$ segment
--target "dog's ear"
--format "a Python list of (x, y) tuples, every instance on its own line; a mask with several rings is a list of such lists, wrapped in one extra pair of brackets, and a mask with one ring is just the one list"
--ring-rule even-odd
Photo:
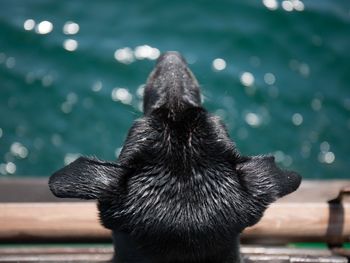
[(117, 181), (124, 171), (117, 163), (105, 162), (90, 158), (81, 157), (53, 174), (49, 180), (49, 185), (50, 189), (55, 196), (63, 198), (97, 199), (101, 199), (108, 189), (109, 183)]
[(288, 171), (280, 169), (276, 164), (273, 156), (256, 156), (252, 157), (243, 157), (241, 162), (237, 165), (237, 170), (241, 178), (241, 182), (243, 182), (251, 194), (255, 196), (260, 196), (270, 200), (265, 201), (271, 202), (278, 198), (282, 197), (286, 195), (295, 191), (299, 186), (301, 182), (301, 176), (297, 173), (292, 171)]

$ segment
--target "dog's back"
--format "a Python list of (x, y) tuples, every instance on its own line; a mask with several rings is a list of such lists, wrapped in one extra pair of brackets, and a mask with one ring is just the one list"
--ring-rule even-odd
[[(233, 144), (227, 142), (226, 133), (215, 123), (216, 119), (210, 116), (202, 109), (189, 110), (179, 119), (175, 121), (167, 117), (166, 110), (161, 110), (155, 113), (149, 121), (149, 136), (145, 138), (145, 142), (142, 155), (138, 156), (138, 167), (133, 174), (130, 174), (126, 184), (118, 191), (126, 193), (122, 198), (118, 222), (118, 233), (122, 233), (123, 238), (128, 237), (129, 242), (136, 242), (143, 252), (153, 257), (157, 256), (162, 262), (213, 262), (221, 262), (225, 259), (232, 256), (232, 251), (238, 235), (245, 226), (244, 217), (245, 209), (249, 210), (249, 202), (239, 184), (236, 172), (234, 168), (238, 158), (232, 150)], [(123, 162), (125, 152), (121, 151), (120, 161)], [(238, 203), (241, 199), (246, 199), (246, 204)], [(119, 240), (117, 233), (114, 239)]]

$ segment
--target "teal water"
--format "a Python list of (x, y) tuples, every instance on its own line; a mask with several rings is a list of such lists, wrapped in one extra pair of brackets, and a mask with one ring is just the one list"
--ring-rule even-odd
[(110, 160), (115, 159), (131, 124), (140, 114), (142, 87), (160, 52), (177, 49), (187, 58), (202, 87), (206, 107), (223, 118), (240, 151), (245, 154), (273, 153), (281, 166), (299, 171), (306, 178), (349, 178), (348, 169), (350, 161), (350, 2), (329, 0), (315, 1), (193, 1), (96, 1), (2, 0), (0, 11), (0, 175), (47, 176), (80, 154), (91, 155)]

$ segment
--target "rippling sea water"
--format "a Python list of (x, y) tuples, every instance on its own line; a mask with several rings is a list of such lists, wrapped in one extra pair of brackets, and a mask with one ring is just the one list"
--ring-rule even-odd
[(350, 2), (329, 0), (317, 1), (246, 1), (97, 1), (2, 0), (0, 12), (0, 175), (47, 176), (81, 154), (112, 160), (118, 155), (128, 130), (134, 119), (141, 115), (142, 87), (160, 52), (177, 49), (185, 56), (202, 87), (206, 107), (225, 121), (232, 137), (243, 154), (273, 153), (281, 166), (297, 170), (306, 178), (347, 178), (350, 159)]

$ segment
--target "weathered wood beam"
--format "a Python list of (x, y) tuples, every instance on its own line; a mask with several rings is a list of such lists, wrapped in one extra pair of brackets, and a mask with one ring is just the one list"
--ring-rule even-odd
[[(44, 248), (36, 247), (32, 248), (22, 247), (0, 248), (0, 262), (36, 262), (40, 261), (51, 262), (105, 262), (105, 263), (109, 262), (113, 255), (113, 250), (112, 246), (100, 247), (86, 247), (82, 248), (61, 246), (59, 247), (54, 247)], [(260, 263), (264, 262), (268, 263), (275, 262), (281, 263), (302, 262), (345, 263), (349, 261), (344, 257), (336, 256), (328, 250), (310, 249), (281, 248), (277, 247), (249, 247), (241, 246), (241, 252), (243, 257), (247, 263)]]
[[(48, 178), (22, 177), (0, 177), (0, 202), (58, 202), (77, 201), (73, 199), (68, 199), (56, 198), (50, 191), (48, 185)], [(295, 192), (282, 198), (277, 202), (325, 202), (336, 197), (343, 186), (350, 186), (350, 180), (303, 180), (299, 189)]]
[[(71, 202), (67, 203), (0, 203), (0, 241), (46, 241), (105, 241), (110, 240), (110, 231), (102, 227), (99, 222), (96, 204), (92, 202)], [(346, 202), (333, 208), (327, 203), (323, 202), (308, 202), (286, 203), (273, 203), (267, 210), (264, 216), (260, 222), (254, 226), (246, 229), (241, 237), (245, 241), (258, 241), (261, 243), (268, 243), (274, 241), (319, 241), (326, 242), (330, 240), (341, 242), (348, 242), (350, 235), (350, 203)]]

